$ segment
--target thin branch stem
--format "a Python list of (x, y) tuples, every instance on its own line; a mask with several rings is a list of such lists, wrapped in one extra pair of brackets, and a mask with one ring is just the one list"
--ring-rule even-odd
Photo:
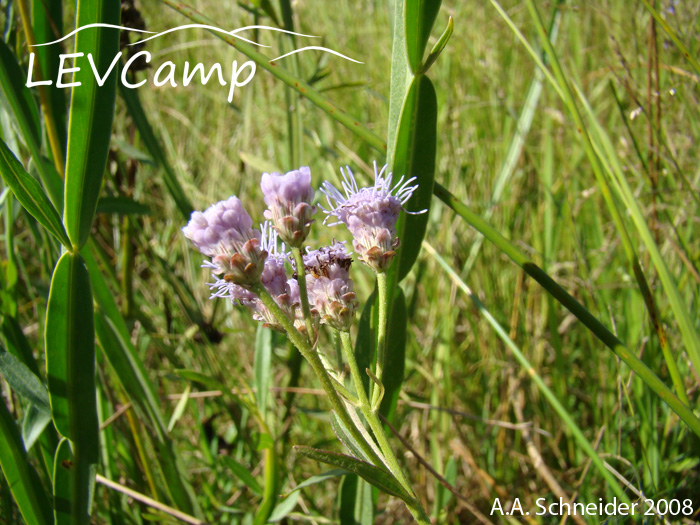
[(253, 287), (253, 292), (255, 292), (285, 330), (289, 338), (312, 367), (323, 387), (336, 413), (367, 456), (377, 465), (382, 465), (382, 461), (366, 441), (351, 419), (343, 401), (334, 387), (333, 383), (318, 355), (311, 347), (308, 341), (294, 326), (292, 322), (276, 303), (261, 283)]
[(305, 270), (301, 248), (292, 248), (292, 253), (294, 258), (302, 308), (305, 324), (310, 343), (314, 341), (314, 332), (308, 297), (308, 293), (306, 285)]
[(363, 415), (368, 422), (386, 460), (388, 467), (407, 492), (412, 495), (414, 502), (407, 505), (417, 522), (422, 523), (428, 519), (427, 515), (415, 494), (409, 481), (405, 475), (389, 442), (377, 412), (372, 410), (362, 379), (361, 374), (354, 353), (349, 332), (341, 331), (340, 336), (344, 353), (349, 364), (351, 373), (357, 392), (359, 403), (359, 407)]
[[(388, 289), (387, 274), (381, 271), (377, 276), (378, 298), (379, 302), (378, 307), (377, 349), (377, 354), (375, 370), (375, 375), (378, 381), (382, 382), (384, 366), (386, 361), (386, 334), (388, 319)], [(381, 389), (377, 388), (372, 388), (372, 406), (378, 403)]]

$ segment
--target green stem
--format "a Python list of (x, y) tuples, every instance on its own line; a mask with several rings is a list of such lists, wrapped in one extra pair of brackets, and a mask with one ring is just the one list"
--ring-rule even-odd
[[(379, 298), (378, 311), (377, 348), (377, 356), (375, 370), (375, 376), (381, 383), (383, 376), (383, 372), (386, 359), (386, 333), (388, 318), (388, 287), (387, 274), (383, 272), (377, 274), (378, 300)], [(372, 386), (372, 406), (374, 406), (379, 402), (380, 389)]]
[(367, 394), (364, 388), (361, 374), (354, 353), (349, 332), (341, 330), (340, 336), (344, 353), (350, 367), (351, 374), (357, 393), (361, 412), (368, 422), (392, 473), (407, 492), (413, 496), (414, 501), (405, 503), (418, 523), (430, 523), (426, 513), (415, 494), (396, 457), (390, 445), (382, 424), (376, 412), (372, 410)]
[(305, 272), (301, 248), (292, 248), (292, 251), (295, 262), (297, 278), (305, 324), (309, 341), (313, 343), (314, 333), (308, 298), (308, 294), (306, 285)]
[(261, 283), (254, 286), (252, 291), (257, 294), (263, 303), (272, 313), (285, 330), (289, 338), (312, 367), (323, 387), (337, 415), (367, 456), (376, 465), (382, 465), (383, 461), (374, 451), (357, 428), (348, 413), (344, 403), (335, 388), (317, 353), (313, 350), (307, 340), (294, 326), (292, 322), (277, 304)]

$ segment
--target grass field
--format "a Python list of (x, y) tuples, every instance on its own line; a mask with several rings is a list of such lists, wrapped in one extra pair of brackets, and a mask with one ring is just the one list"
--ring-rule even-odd
[[(418, 119), (415, 135), (435, 139), (434, 180), (440, 185), (430, 203), (425, 234), (407, 227), (399, 250), (421, 249), (401, 286), (405, 299), (405, 359), (392, 362), (387, 381), (400, 381), (388, 437), (420, 503), (434, 523), (629, 523), (629, 516), (536, 516), (536, 501), (636, 502), (639, 522), (694, 523), (700, 515), (699, 366), (700, 221), (699, 5), (678, 1), (470, 2), (443, 1), (426, 47), (429, 53), (452, 18), (455, 30), (428, 74), (437, 95), (436, 129)], [(292, 449), (298, 444), (347, 453), (328, 423), (329, 401), (311, 368), (282, 334), (260, 328), (245, 309), (209, 296), (209, 272), (181, 231), (192, 211), (237, 194), (257, 224), (264, 219), (260, 174), (309, 166), (314, 187), (341, 180), (339, 167), (349, 165), (362, 183), (371, 184), (372, 162), (383, 165), (397, 128), (389, 103), (403, 85), (391, 77), (393, 2), (369, 1), (223, 2), (192, 0), (190, 5), (225, 30), (256, 24), (276, 26), (266, 9), (269, 4), (283, 27), (322, 37), (309, 42), (265, 30), (250, 30), (245, 37), (273, 47), (259, 51), (270, 59), (303, 44), (326, 46), (363, 63), (312, 50), (279, 60), (277, 65), (312, 87), (359, 123), (347, 126), (258, 65), (254, 78), (227, 101), (228, 89), (214, 80), (181, 86), (183, 63), (220, 64), (228, 80), (232, 61), (250, 60), (211, 32), (189, 28), (146, 43), (152, 66), (135, 77), (149, 81), (138, 90), (117, 89), (113, 123), (109, 126), (112, 105), (96, 106), (91, 132), (109, 141), (96, 216), (76, 220), (91, 238), (77, 243), (71, 221), (70, 180), (79, 134), (69, 126), (65, 199), (56, 205), (72, 245), (63, 250), (8, 179), (13, 163), (3, 160), (2, 315), (3, 442), (24, 444), (0, 460), (0, 523), (35, 522), (24, 510), (34, 508), (36, 523), (177, 523), (169, 510), (178, 509), (197, 523), (265, 523), (269, 518), (292, 523), (409, 523), (407, 506), (353, 475), (332, 474), (293, 492), (304, 481), (330, 468)], [(59, 413), (51, 362), (58, 314), (47, 315), (47, 303), (61, 292), (54, 269), (62, 252), (86, 263), (92, 290), (70, 327), (93, 345), (97, 381), (68, 402), (68, 414), (82, 413), (80, 398), (97, 398), (95, 501), (76, 512), (81, 491), (57, 465), (70, 457), (63, 435), (80, 451), (84, 423)], [(58, 164), (48, 136), (52, 126), (65, 136), (67, 100), (42, 105), (37, 89), (17, 88), (37, 109), (37, 133), (22, 128), (22, 105), (11, 98), (11, 81), (3, 79), (2, 140), (41, 185), (51, 199), (47, 172)], [(19, 67), (25, 80), (29, 57), (21, 1), (5, 1), (3, 78)], [(185, 10), (154, 0), (137, 2), (147, 30), (158, 31), (192, 22)], [(361, 311), (375, 288), (375, 273), (355, 260), (352, 274)], [(352, 240), (344, 226), (325, 227), (318, 212), (310, 245)], [(177, 86), (153, 86), (154, 71), (168, 59), (177, 65)], [(323, 328), (318, 343), (333, 363), (340, 344)], [(63, 2), (63, 35), (75, 28), (75, 5)], [(132, 500), (123, 486), (168, 506), (164, 509)], [(505, 512), (518, 502), (529, 515), (493, 513), (497, 498)], [(358, 312), (352, 338), (371, 337)], [(557, 55), (544, 49), (536, 11)], [(388, 352), (402, 344), (390, 325)], [(24, 497), (8, 484), (11, 474), (20, 478)], [(420, 164), (426, 141), (411, 142)], [(79, 367), (66, 376), (70, 386), (82, 372)]]

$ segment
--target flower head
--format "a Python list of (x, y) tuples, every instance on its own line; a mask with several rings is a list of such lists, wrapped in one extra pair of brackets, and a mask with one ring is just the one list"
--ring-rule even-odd
[(312, 217), (315, 212), (315, 207), (311, 205), (315, 193), (311, 185), (311, 175), (308, 167), (302, 167), (282, 175), (278, 173), (263, 173), (261, 180), (261, 188), (268, 208), (265, 212), (265, 218), (270, 219), (283, 241), (292, 247), (299, 247), (307, 237), (313, 221)]
[[(268, 255), (264, 263), (264, 268), (260, 277), (260, 281), (271, 296), (289, 318), (296, 323), (300, 303), (298, 287), (294, 288), (295, 281), (287, 278), (285, 263), (289, 256), (283, 243), (278, 249), (278, 234), (267, 221), (260, 226), (261, 236), (261, 248)], [(209, 284), (212, 294), (210, 298), (228, 298), (235, 304), (239, 304), (248, 308), (252, 313), (255, 320), (263, 322), (265, 326), (278, 330), (283, 331), (281, 324), (261, 301), (258, 295), (239, 285), (224, 278), (218, 278), (214, 275), (215, 281)]]
[(190, 221), (182, 230), (184, 234), (203, 254), (213, 259), (205, 265), (212, 268), (216, 275), (222, 275), (225, 281), (240, 285), (253, 285), (259, 281), (267, 254), (261, 247), (260, 232), (252, 228), (252, 220), (237, 197), (233, 196), (226, 200), (216, 203), (203, 212), (193, 212)]
[(327, 324), (339, 330), (348, 331), (358, 305), (353, 288), (353, 283), (349, 276), (349, 269), (352, 261), (343, 244), (335, 241), (333, 245), (308, 252), (304, 257), (304, 262), (310, 303), (312, 307), (312, 313), (319, 316), (321, 323)]
[(392, 187), (392, 173), (383, 176), (387, 166), (378, 171), (376, 162), (374, 163), (375, 181), (373, 186), (359, 188), (350, 167), (346, 167), (347, 173), (341, 168), (343, 176), (342, 186), (344, 194), (326, 180), (321, 188), (321, 192), (326, 196), (329, 208), (322, 208), (327, 215), (326, 220), (332, 215), (338, 219), (333, 225), (343, 222), (353, 235), (353, 246), (358, 255), (358, 258), (377, 272), (382, 272), (387, 269), (395, 255), (395, 250), (399, 244), (399, 240), (396, 236), (396, 224), (401, 210), (418, 186), (411, 184), (415, 177), (404, 180), (404, 176)]

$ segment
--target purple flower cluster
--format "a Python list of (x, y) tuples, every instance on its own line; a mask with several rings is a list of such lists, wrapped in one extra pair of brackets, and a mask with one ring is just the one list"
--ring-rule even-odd
[[(311, 175), (308, 166), (283, 174), (263, 173), (260, 185), (268, 208), (263, 214), (270, 221), (264, 223), (259, 230), (252, 228), (253, 222), (238, 198), (234, 196), (213, 205), (203, 212), (193, 212), (190, 221), (182, 231), (201, 253), (210, 258), (203, 266), (211, 268), (215, 281), (209, 284), (213, 297), (227, 298), (250, 309), (254, 318), (275, 329), (282, 330), (282, 324), (254, 292), (260, 283), (298, 330), (305, 331), (298, 279), (287, 277), (293, 262), (285, 247), (301, 248), (310, 231), (316, 209), (313, 203), (315, 192), (311, 184)], [(412, 178), (392, 186), (392, 175), (383, 176), (386, 166), (379, 173), (375, 162), (375, 181), (373, 186), (360, 188), (349, 168), (343, 174), (343, 194), (327, 181), (321, 187), (330, 207), (323, 212), (347, 226), (353, 236), (353, 246), (360, 260), (378, 272), (386, 271), (399, 244), (396, 234), (396, 222), (403, 206), (417, 188)], [(343, 243), (333, 241), (332, 245), (309, 251), (303, 257), (309, 303), (314, 325), (320, 322), (344, 331), (349, 329), (357, 307), (357, 302), (349, 272), (352, 260)], [(278, 248), (278, 236), (282, 243)]]
[(308, 235), (313, 221), (312, 217), (315, 212), (315, 207), (311, 205), (315, 193), (311, 185), (311, 175), (308, 167), (302, 167), (282, 175), (278, 173), (263, 173), (261, 180), (261, 187), (268, 209), (264, 213), (266, 219), (271, 220), (283, 241), (292, 247), (300, 247)]
[(343, 176), (342, 186), (344, 194), (327, 181), (321, 186), (321, 192), (326, 196), (329, 208), (323, 210), (327, 215), (326, 220), (332, 215), (339, 221), (332, 224), (344, 223), (353, 235), (353, 246), (360, 260), (377, 272), (382, 272), (387, 269), (396, 253), (395, 249), (399, 246), (399, 240), (396, 236), (396, 223), (404, 205), (419, 186), (411, 184), (415, 177), (404, 180), (402, 176), (396, 185), (392, 186), (392, 173), (383, 176), (387, 166), (378, 171), (374, 162), (375, 182), (373, 186), (360, 188), (350, 168), (346, 167), (347, 173), (341, 169)]
[(313, 305), (312, 312), (319, 317), (320, 322), (329, 325), (338, 330), (345, 331), (349, 330), (357, 305), (356, 295), (353, 291), (353, 283), (349, 275), (349, 271), (352, 261), (343, 243), (335, 242), (333, 245), (310, 251), (303, 257), (305, 269), (310, 303)]

